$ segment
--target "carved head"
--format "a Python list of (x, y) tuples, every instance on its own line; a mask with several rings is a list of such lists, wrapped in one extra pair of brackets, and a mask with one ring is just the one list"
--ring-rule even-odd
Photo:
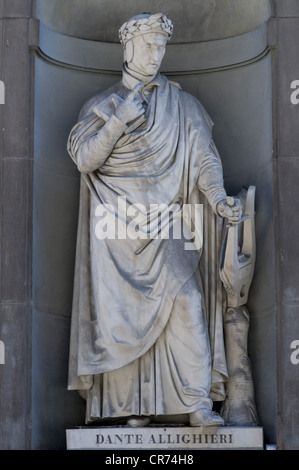
[(144, 75), (155, 75), (160, 66), (165, 53), (166, 42), (171, 38), (172, 34), (173, 26), (171, 22), (164, 14), (160, 13), (153, 14), (145, 13), (133, 17), (121, 26), (119, 30), (119, 35), (120, 41), (124, 49), (124, 61), (128, 64), (131, 69)]

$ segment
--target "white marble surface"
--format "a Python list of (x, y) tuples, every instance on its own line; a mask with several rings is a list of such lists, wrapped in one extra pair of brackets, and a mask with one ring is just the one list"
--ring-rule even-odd
[(67, 449), (70, 450), (108, 450), (121, 449), (125, 450), (132, 449), (142, 450), (151, 449), (162, 450), (173, 449), (177, 450), (182, 449), (186, 450), (207, 449), (236, 449), (263, 450), (264, 446), (263, 439), (263, 429), (260, 427), (239, 427), (235, 426), (231, 427), (208, 428), (188, 427), (184, 426), (176, 427), (153, 427), (133, 428), (125, 426), (117, 427), (85, 427), (66, 430), (67, 442)]

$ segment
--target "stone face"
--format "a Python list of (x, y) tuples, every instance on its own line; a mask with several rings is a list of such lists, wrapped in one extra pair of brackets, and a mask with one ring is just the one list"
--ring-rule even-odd
[(298, 16), (299, 14), (299, 5), (297, 0), (274, 0), (274, 6), (276, 11), (275, 12), (277, 16), (282, 17), (291, 17)]
[(0, 336), (1, 346), (0, 369), (0, 448), (4, 450), (15, 450), (28, 448), (30, 436), (29, 424), (30, 416), (30, 376), (31, 366), (30, 362), (31, 344), (30, 332), (31, 320), (30, 292), (31, 280), (31, 195), (32, 173), (30, 139), (30, 97), (29, 92), (30, 68), (27, 44), (28, 30), (28, 19), (31, 0), (13, 0), (8, 2), (0, 1), (0, 78), (5, 91), (5, 99), (0, 98), (0, 142), (0, 198), (1, 202), (0, 229)]
[(299, 331), (298, 308), (298, 302), (287, 301), (281, 304), (280, 309), (281, 310), (278, 328), (281, 333), (281, 337), (279, 340), (279, 349), (285, 351), (285, 354), (281, 354), (281, 358), (279, 362), (278, 387), (279, 389), (279, 407), (284, 420), (278, 428), (279, 442), (279, 448), (289, 450), (299, 450), (299, 435), (298, 431), (299, 415), (299, 410), (297, 405), (298, 397), (298, 390), (299, 384), (298, 380), (299, 358)]
[(298, 64), (299, 60), (299, 49), (294, 45), (299, 43), (299, 10), (296, 17), (292, 18), (280, 18), (278, 21), (278, 38), (279, 42), (278, 57), (279, 62), (278, 77), (278, 86), (279, 102), (278, 115), (279, 137), (279, 158), (298, 158), (299, 135), (298, 134), (299, 102), (298, 98), (299, 76)]
[[(5, 3), (5, 16), (8, 17), (17, 17), (28, 16), (30, 15), (31, 5), (31, 0), (11, 0), (8, 2), (6, 2), (2, 0), (1, 3)], [(0, 7), (0, 13), (1, 11), (1, 5)]]
[(28, 320), (28, 313), (22, 304), (3, 304), (0, 304), (0, 334), (2, 349), (4, 349), (4, 356), (0, 357), (0, 382), (1, 386), (0, 409), (0, 445), (2, 450), (15, 450), (26, 448), (25, 434), (27, 427), (27, 407), (25, 389), (27, 382), (28, 361), (26, 355), (26, 342), (24, 333), (26, 324)]
[(235, 427), (204, 428), (190, 427), (158, 427), (136, 428), (125, 427), (111, 428), (92, 428), (70, 429), (66, 431), (67, 435), (67, 450), (74, 450), (84, 449), (89, 450), (99, 450), (128, 449), (143, 450), (147, 449), (158, 450), (168, 450), (172, 449), (181, 450), (217, 450), (221, 449), (248, 450), (262, 450), (264, 446), (263, 441), (263, 432), (261, 427)]
[(26, 299), (26, 265), (27, 261), (26, 250), (26, 203), (27, 181), (27, 163), (25, 159), (3, 159), (2, 164), (2, 184), (1, 191), (2, 195), (1, 199), (5, 203), (2, 210), (2, 221), (3, 225), (2, 230), (1, 251), (3, 252), (1, 271), (2, 276), (1, 289), (2, 300), (8, 302), (24, 302)]
[(275, 1), (278, 16), (277, 23), (277, 41), (278, 45), (277, 54), (277, 131), (276, 192), (277, 196), (276, 207), (278, 216), (277, 221), (277, 234), (279, 242), (276, 261), (277, 279), (278, 357), (278, 402), (279, 412), (282, 418), (278, 428), (278, 438), (279, 448), (288, 449), (299, 449), (298, 412), (297, 400), (299, 385), (299, 367), (292, 345), (299, 340), (299, 317), (298, 313), (299, 305), (298, 272), (299, 250), (297, 241), (299, 228), (298, 219), (294, 214), (294, 210), (298, 196), (299, 159), (298, 154), (299, 139), (298, 134), (299, 104), (299, 71), (298, 67), (299, 55), (297, 44), (299, 39), (299, 6), (296, 0)]
[(281, 188), (286, 188), (281, 192), (280, 200), (281, 226), (280, 224), (281, 235), (280, 268), (281, 270), (280, 283), (282, 296), (281, 301), (285, 304), (299, 301), (299, 291), (298, 280), (296, 276), (296, 272), (298, 268), (299, 250), (297, 239), (294, 235), (299, 229), (299, 222), (296, 217), (292, 222), (292, 233), (288, 229), (291, 216), (291, 206), (298, 196), (299, 160), (299, 158), (291, 158), (283, 157), (278, 161), (279, 183)]

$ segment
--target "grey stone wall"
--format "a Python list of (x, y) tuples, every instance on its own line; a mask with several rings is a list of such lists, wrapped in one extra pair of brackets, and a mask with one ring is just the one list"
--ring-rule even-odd
[[(115, 1), (43, 0), (0, 0), (0, 84), (5, 85), (5, 96), (0, 96), (0, 182), (1, 200), (0, 223), (1, 236), (0, 303), (0, 449), (63, 449), (65, 445), (65, 429), (84, 423), (84, 404), (77, 393), (66, 391), (69, 333), (78, 204), (79, 175), (66, 151), (66, 139), (84, 101), (119, 79), (122, 52), (115, 36), (120, 23), (136, 12), (136, 0), (125, 1), (126, 7), (115, 9)], [(299, 8), (297, 0), (272, 0), (272, 17), (268, 24), (268, 38), (264, 25), (271, 13), (270, 2), (257, 0), (235, 0), (234, 6), (227, 0), (221, 2), (197, 0), (187, 2), (177, 1), (142, 0), (139, 5), (142, 10), (163, 10), (178, 26), (163, 63), (163, 72), (202, 100), (215, 123), (214, 136), (223, 161), (227, 191), (234, 194), (244, 185), (256, 184), (257, 264), (248, 304), (251, 315), (249, 350), (252, 361), (258, 411), (265, 434), (265, 443), (278, 444), (279, 449), (299, 449), (298, 391), (299, 387), (299, 350), (298, 285), (298, 220), (295, 213), (299, 172), (298, 154), (299, 72)], [(38, 23), (34, 16), (39, 17), (41, 29), (38, 37)]]
[(276, 144), (275, 154), (276, 174), (276, 220), (277, 242), (277, 316), (278, 320), (277, 329), (279, 421), (278, 430), (278, 443), (280, 448), (287, 449), (299, 449), (299, 409), (298, 405), (299, 373), (299, 351), (299, 248), (298, 244), (299, 224), (296, 209), (299, 193), (299, 135), (298, 131), (299, 115), (299, 93), (295, 93), (299, 88), (299, 5), (297, 0), (276, 0), (274, 4), (275, 8), (275, 17), (271, 25), (273, 42), (276, 46), (274, 72), (276, 79), (276, 113), (277, 118), (275, 122)]
[(4, 83), (5, 93), (5, 104), (0, 104), (0, 199), (1, 203), (0, 220), (0, 256), (1, 260), (0, 281), (0, 340), (4, 343), (5, 356), (0, 365), (0, 449), (18, 449), (26, 448), (30, 441), (30, 357), (31, 341), (30, 337), (31, 311), (31, 253), (32, 149), (30, 136), (31, 128), (31, 108), (30, 89), (31, 63), (28, 51), (30, 0), (12, 0), (8, 2), (0, 0), (0, 80)]

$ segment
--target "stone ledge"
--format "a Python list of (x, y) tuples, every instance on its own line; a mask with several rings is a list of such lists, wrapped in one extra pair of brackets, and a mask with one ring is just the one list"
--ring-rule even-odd
[(207, 428), (180, 426), (176, 427), (168, 426), (160, 426), (138, 427), (134, 428), (126, 426), (108, 427), (86, 427), (66, 430), (67, 444), (67, 450), (146, 450), (150, 449), (161, 450), (182, 450), (195, 450), (199, 449), (204, 450), (222, 450), (226, 449), (235, 450), (264, 450), (263, 433), (262, 427), (249, 427), (227, 426), (216, 428)]

